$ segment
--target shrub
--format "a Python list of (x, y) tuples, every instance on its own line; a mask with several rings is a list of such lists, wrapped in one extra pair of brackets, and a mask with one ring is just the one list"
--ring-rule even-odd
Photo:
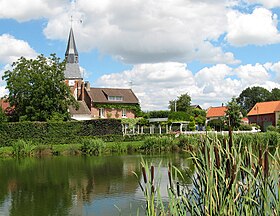
[(105, 142), (101, 139), (83, 139), (81, 143), (82, 143), (81, 150), (83, 154), (93, 155), (97, 155), (101, 154), (103, 150), (105, 147)]
[(244, 131), (251, 131), (252, 130), (252, 126), (248, 124), (241, 124), (239, 128), (239, 130)]
[(27, 122), (5, 123), (0, 123), (0, 146), (8, 146), (12, 144), (15, 140), (21, 139), (28, 140), (32, 140), (34, 143), (43, 144), (70, 143), (75, 144), (83, 137), (92, 136), (117, 135), (122, 135), (122, 131), (121, 124), (120, 120), (112, 119), (99, 119), (97, 120), (82, 121), (60, 122)]

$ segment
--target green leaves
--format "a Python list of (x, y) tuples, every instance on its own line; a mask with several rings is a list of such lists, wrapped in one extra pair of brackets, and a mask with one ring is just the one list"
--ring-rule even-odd
[(60, 62), (60, 60), (55, 54), (51, 54), (49, 58), (39, 54), (36, 59), (27, 59), (22, 57), (17, 61), (13, 63), (13, 69), (11, 70), (5, 71), (4, 76), (1, 78), (7, 82), (7, 88), (9, 91), (8, 100), (11, 106), (15, 106), (15, 112), (13, 117), (15, 121), (46, 121), (52, 118), (54, 112), (58, 113), (67, 118), (67, 110), (70, 105), (76, 105), (77, 103), (71, 93), (69, 88), (64, 81), (65, 62)]

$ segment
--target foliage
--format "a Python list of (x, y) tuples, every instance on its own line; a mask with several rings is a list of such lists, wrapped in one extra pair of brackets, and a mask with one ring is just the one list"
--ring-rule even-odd
[(252, 130), (252, 126), (248, 124), (242, 124), (239, 126), (239, 130), (244, 131), (251, 131)]
[(122, 128), (120, 120), (112, 119), (98, 119), (94, 120), (85, 121), (53, 122), (26, 122), (4, 123), (0, 124), (0, 146), (11, 145), (14, 140), (22, 139), (27, 140), (31, 140), (35, 142), (33, 143), (50, 144), (62, 143), (66, 144), (70, 143), (74, 144), (79, 143), (82, 137), (110, 135), (108, 134), (118, 135), (122, 135)]
[(92, 155), (96, 155), (96, 156), (102, 153), (105, 147), (105, 142), (101, 139), (84, 139), (80, 142), (82, 143), (81, 150), (83, 154)]
[(12, 64), (13, 69), (5, 71), (2, 79), (7, 82), (7, 89), (9, 90), (9, 94), (7, 98), (11, 107), (14, 107), (14, 120), (19, 121), (46, 121), (51, 119), (53, 113), (59, 113), (63, 118), (68, 117), (68, 107), (71, 105), (79, 106), (78, 105), (71, 93), (69, 88), (64, 81), (65, 62), (61, 63), (59, 58), (54, 53), (49, 57), (44, 57), (43, 55), (39, 55), (36, 59), (27, 59), (22, 57)]
[(7, 122), (8, 119), (7, 116), (1, 106), (0, 108), (0, 123), (3, 122)]
[(168, 120), (171, 121), (189, 121), (190, 119), (189, 113), (188, 115), (186, 112), (179, 111), (177, 112), (171, 112), (168, 117)]
[(153, 111), (147, 112), (148, 119), (149, 118), (168, 118), (168, 116), (170, 113), (170, 111), (168, 110), (161, 110), (157, 111)]
[(270, 92), (266, 89), (262, 87), (256, 86), (252, 87), (249, 87), (242, 91), (238, 98), (236, 99), (237, 103), (241, 106), (243, 115), (246, 116), (247, 114), (256, 103), (259, 102), (269, 101), (271, 97), (271, 96)]
[(177, 111), (188, 112), (190, 109), (191, 98), (188, 93), (187, 93), (180, 95), (177, 99), (169, 101), (169, 108), (171, 111), (172, 112)]
[[(279, 183), (280, 179), (279, 172), (279, 149), (276, 149), (274, 155), (270, 154), (267, 148), (260, 147), (258, 155), (254, 153), (253, 148), (257, 143), (246, 144), (248, 143), (234, 142), (232, 139), (221, 142), (215, 137), (212, 138), (208, 137), (202, 142), (198, 143), (195, 151), (190, 151), (191, 157), (195, 167), (196, 172), (194, 176), (189, 170), (183, 172), (170, 164), (166, 179), (168, 179), (168, 200), (163, 201), (159, 190), (158, 190), (160, 182), (155, 176), (160, 176), (163, 174), (154, 175), (154, 167), (148, 168), (149, 166), (142, 162), (142, 172), (144, 181), (139, 183), (146, 199), (146, 215), (197, 215), (280, 215)], [(184, 179), (185, 174), (191, 177), (191, 186), (185, 184)], [(141, 180), (137, 174), (138, 180)]]
[(241, 121), (242, 116), (241, 113), (241, 108), (239, 104), (237, 103), (235, 98), (232, 98), (232, 99), (227, 105), (228, 108), (226, 112), (226, 121), (227, 125), (231, 126), (234, 130), (235, 129), (239, 128)]
[(122, 124), (127, 125), (130, 127), (128, 128), (132, 128), (137, 125), (140, 120), (139, 118), (133, 118), (135, 119), (129, 118), (122, 118), (121, 121)]
[(269, 125), (266, 129), (266, 131), (272, 131), (277, 132), (278, 130), (275, 126), (271, 125)]
[(208, 126), (212, 128), (216, 131), (223, 131), (225, 129), (225, 125), (224, 120), (223, 118), (217, 118), (219, 119), (214, 119), (209, 121), (207, 124)]
[(188, 130), (193, 131), (195, 131), (196, 127), (194, 116), (193, 118), (191, 115), (190, 120), (190, 121), (188, 125)]
[(134, 111), (136, 116), (138, 117), (139, 115), (139, 118), (142, 114), (141, 108), (139, 104), (133, 104), (135, 105), (127, 104), (100, 104), (96, 103), (93, 105), (97, 108), (112, 109), (116, 109), (120, 110), (123, 109), (130, 110)]
[(276, 88), (273, 88), (271, 91), (269, 100), (272, 101), (276, 101), (280, 100), (280, 89)]

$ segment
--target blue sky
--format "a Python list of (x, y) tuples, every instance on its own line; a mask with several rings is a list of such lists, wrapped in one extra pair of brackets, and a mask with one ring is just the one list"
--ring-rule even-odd
[[(79, 55), (80, 65), (85, 75), (85, 80), (90, 81), (92, 87), (109, 87), (130, 88), (132, 82), (132, 88), (140, 100), (143, 110), (154, 110), (167, 109), (169, 100), (175, 99), (179, 94), (190, 93), (193, 104), (199, 104), (203, 107), (216, 106), (227, 103), (232, 97), (239, 95), (242, 90), (250, 86), (261, 86), (270, 90), (275, 87), (280, 88), (280, 26), (279, 22), (280, 12), (280, 0), (163, 0), (159, 1), (151, 0), (144, 1), (138, 0), (131, 1), (127, 0), (78, 0), (74, 1), (64, 0), (0, 0), (1, 9), (0, 14), (0, 75), (9, 68), (11, 63), (21, 56), (32, 58), (41, 53), (47, 56), (55, 52), (59, 57), (64, 58), (67, 39), (71, 24), (70, 17), (74, 19), (72, 23)], [(0, 96), (6, 95), (5, 82), (0, 81)]]

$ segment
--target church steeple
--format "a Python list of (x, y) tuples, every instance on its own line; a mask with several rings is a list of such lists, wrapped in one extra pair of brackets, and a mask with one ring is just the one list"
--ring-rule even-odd
[(65, 75), (65, 79), (68, 80), (83, 80), (79, 65), (78, 53), (75, 42), (74, 35), (72, 27), (71, 27), (68, 40), (67, 48), (65, 54), (66, 65), (66, 69), (64, 73)]
[(74, 35), (72, 27), (71, 27), (69, 35), (67, 48), (65, 54), (66, 62), (69, 63), (78, 63), (78, 54), (75, 42)]

